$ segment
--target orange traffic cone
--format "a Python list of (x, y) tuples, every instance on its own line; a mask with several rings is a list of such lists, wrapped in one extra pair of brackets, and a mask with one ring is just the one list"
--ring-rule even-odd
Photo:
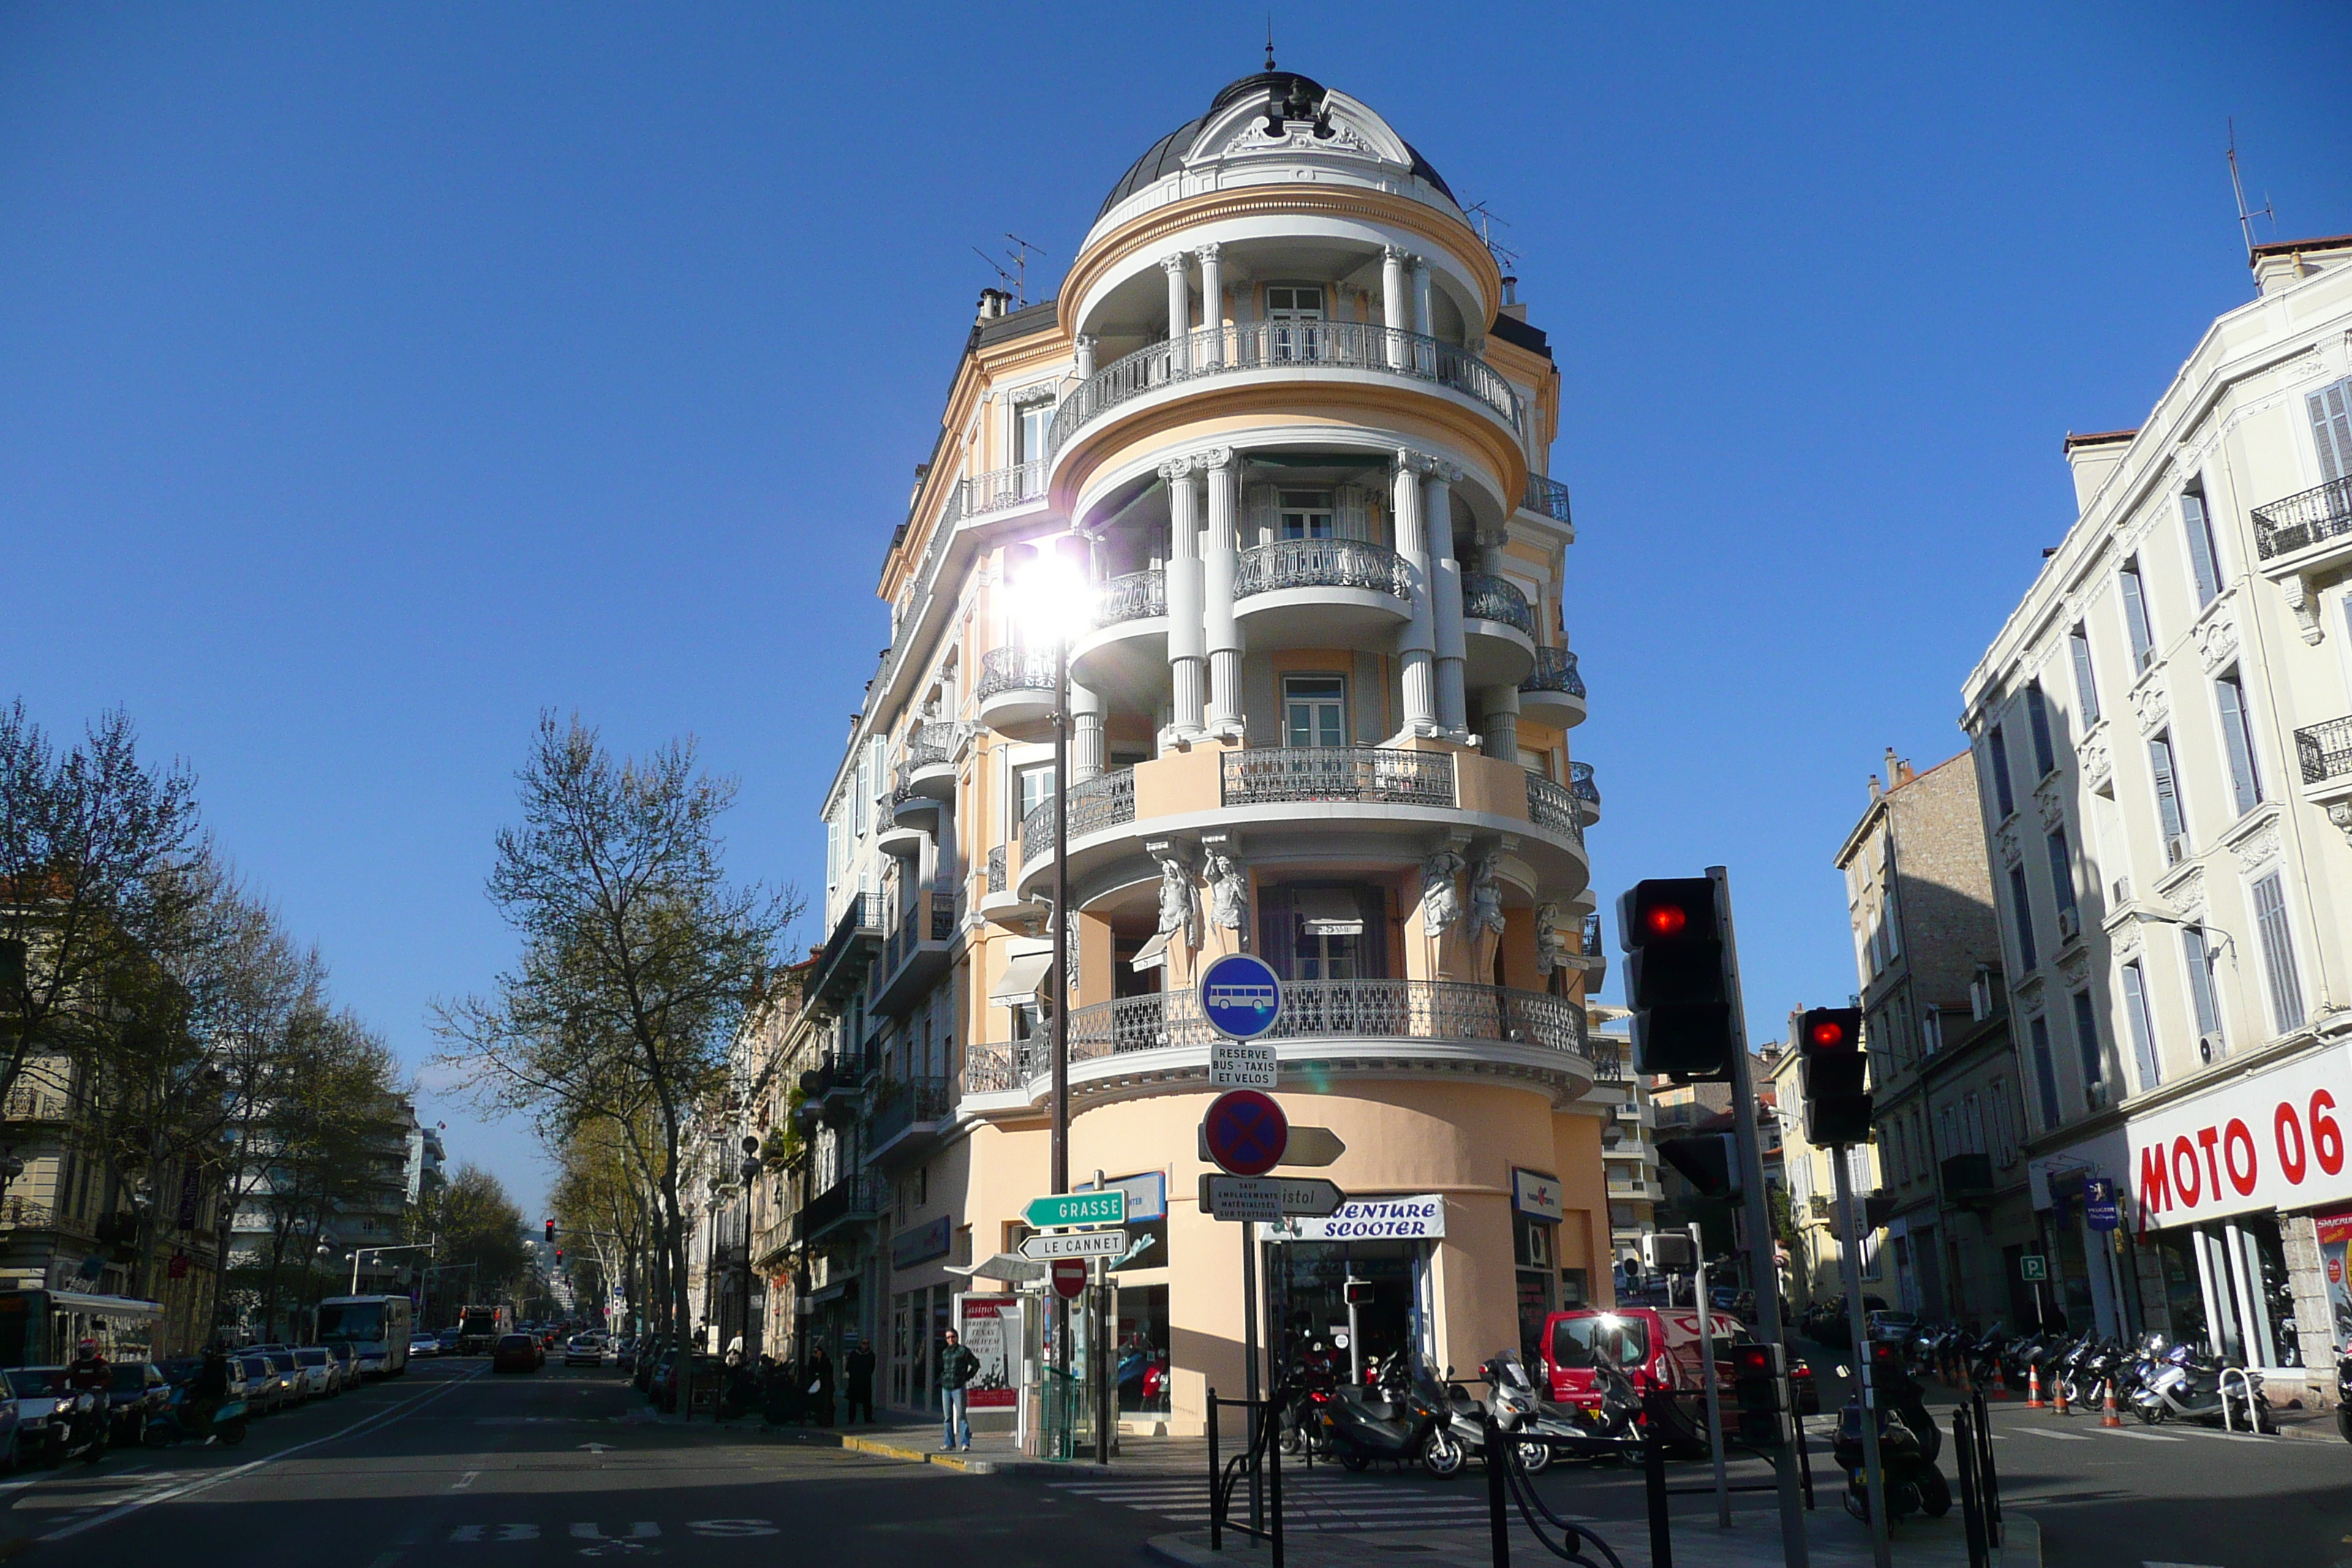
[(2053, 1377), (2053, 1407), (2056, 1415), (2066, 1416), (2072, 1414), (2068, 1406), (2065, 1391), (2065, 1384), (2063, 1377)]
[(2038, 1367), (2029, 1367), (2029, 1397), (2026, 1405), (2026, 1408), (2044, 1408), (2045, 1403), (2042, 1397), (2038, 1375)]
[(2103, 1384), (2103, 1403), (2099, 1425), (2103, 1427), (2120, 1428), (2123, 1425), (2120, 1419), (2112, 1380), (2108, 1379)]

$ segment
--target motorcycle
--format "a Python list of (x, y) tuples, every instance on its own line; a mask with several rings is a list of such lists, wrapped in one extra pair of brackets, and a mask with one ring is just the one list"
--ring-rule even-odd
[(20, 1408), (47, 1402), (48, 1408), (37, 1414), (29, 1410), (20, 1428), (20, 1442), (28, 1439), (42, 1461), (56, 1466), (76, 1457), (94, 1465), (105, 1456), (110, 1441), (110, 1415), (107, 1393), (58, 1386), (48, 1394), (20, 1402)]
[(2156, 1425), (2168, 1419), (2221, 1422), (2228, 1426), (2263, 1432), (2274, 1431), (2258, 1373), (2246, 1370), (2242, 1384), (2223, 1374), (2237, 1370), (2213, 1360), (2196, 1346), (2182, 1343), (2163, 1356), (2163, 1364), (2130, 1398), (2131, 1408), (2144, 1424)]
[[(1623, 1444), (1640, 1440), (1641, 1401), (1621, 1371), (1605, 1363), (1595, 1368), (1591, 1387), (1601, 1399), (1596, 1407), (1556, 1404), (1544, 1397), (1513, 1352), (1507, 1352), (1488, 1361), (1483, 1369), (1491, 1384), (1488, 1404), (1499, 1429), (1529, 1438), (1517, 1446), (1523, 1467), (1529, 1475), (1542, 1473), (1559, 1452), (1579, 1458), (1624, 1458)], [(1578, 1440), (1558, 1444), (1535, 1439), (1543, 1437)]]
[[(1877, 1410), (1878, 1445), (1887, 1509), (1892, 1519), (1917, 1511), (1934, 1519), (1943, 1517), (1951, 1508), (1952, 1496), (1949, 1486), (1910, 1427), (1886, 1409)], [(1861, 1406), (1858, 1401), (1848, 1404), (1842, 1413), (1832, 1448), (1835, 1461), (1848, 1475), (1843, 1505), (1855, 1518), (1868, 1520), (1869, 1509)]]
[[(1377, 1460), (1402, 1466), (1418, 1461), (1432, 1476), (1446, 1478), (1459, 1471), (1465, 1454), (1450, 1429), (1453, 1412), (1442, 1391), (1426, 1376), (1405, 1378), (1394, 1400), (1370, 1398), (1349, 1390), (1314, 1406), (1313, 1417), (1320, 1427), (1324, 1443), (1346, 1468), (1360, 1472)], [(1392, 1386), (1392, 1379), (1383, 1375), (1383, 1387)]]
[(2336, 1421), (2340, 1435), (2348, 1442), (2352, 1442), (2352, 1345), (2347, 1345), (2339, 1352), (2336, 1366)]
[(238, 1446), (246, 1437), (248, 1416), (247, 1401), (232, 1396), (209, 1401), (192, 1398), (184, 1386), (174, 1390), (172, 1403), (152, 1418), (141, 1435), (142, 1442), (149, 1447), (163, 1447), (183, 1440), (209, 1445), (215, 1440), (224, 1447)]

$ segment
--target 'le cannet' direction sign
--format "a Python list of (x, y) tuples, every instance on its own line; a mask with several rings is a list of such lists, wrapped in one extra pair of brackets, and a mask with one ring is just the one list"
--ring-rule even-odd
[(2139, 1231), (2204, 1221), (2252, 1211), (2307, 1209), (2352, 1196), (2352, 1161), (2347, 1161), (2346, 1118), (2352, 1110), (2352, 1045), (2325, 1050), (2158, 1111), (2128, 1123), (2129, 1173)]
[(1128, 1249), (1129, 1236), (1124, 1228), (1042, 1234), (1025, 1237), (1021, 1246), (1022, 1256), (1034, 1261), (1048, 1261), (1065, 1258), (1122, 1257)]

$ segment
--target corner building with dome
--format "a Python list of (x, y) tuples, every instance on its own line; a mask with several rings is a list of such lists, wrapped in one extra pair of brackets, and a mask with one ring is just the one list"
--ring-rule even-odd
[[(1602, 1150), (1633, 1110), (1622, 1060), (1586, 1026), (1601, 965), (1585, 839), (1601, 813), (1591, 769), (1570, 755), (1587, 702), (1563, 609), (1573, 528), (1566, 487), (1548, 472), (1561, 384), (1550, 350), (1439, 174), (1370, 106), (1293, 72), (1268, 70), (1225, 86), (1202, 115), (1153, 143), (1110, 191), (1053, 301), (983, 295), (931, 452), (880, 574), (892, 631), (827, 801), (826, 941), (803, 972), (814, 1058), (789, 1108), (807, 1133), (782, 1243), (753, 1261), (770, 1279), (770, 1343), (872, 1340), (885, 1405), (929, 1408), (940, 1331), (1021, 1302), (1034, 1341), (1038, 1287), (1010, 1279), (1027, 1201), (1050, 1190), (1052, 1011), (1067, 1008), (1071, 1179), (1128, 1188), (1132, 1250), (1114, 1268), (1120, 1418), (1129, 1430), (1202, 1431), (1206, 1390), (1243, 1387), (1243, 1228), (1197, 1206), (1213, 1034), (1196, 1001), (1196, 976), (1222, 953), (1255, 952), (1284, 978), (1276, 1097), (1294, 1124), (1330, 1129), (1346, 1151), (1321, 1171), (1365, 1208), (1253, 1232), (1274, 1354), (1337, 1343), (1358, 1280), (1354, 1351), (1460, 1369), (1533, 1337), (1550, 1309), (1611, 1301), (1611, 1213)], [(1055, 811), (1066, 811), (1071, 938), (1066, 991), (1055, 994), (1048, 938)], [(1069, 777), (1054, 779), (1057, 639), (1067, 638)], [(974, 1395), (976, 1424), (1009, 1421), (1011, 1394)]]

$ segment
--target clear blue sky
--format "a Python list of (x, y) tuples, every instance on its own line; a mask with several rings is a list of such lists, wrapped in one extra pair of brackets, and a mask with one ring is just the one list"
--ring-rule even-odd
[[(811, 885), (821, 868), (814, 811), (887, 623), (871, 588), (987, 273), (971, 250), (1015, 231), (1046, 248), (1045, 293), (1121, 169), (1257, 59), (1265, 6), (1112, 7), (105, 6), (74, 2), (0, 9), (0, 680), (57, 730), (113, 703), (199, 771), (210, 821), (240, 864), (331, 962), (340, 994), (419, 1061), (429, 999), (483, 986), (511, 950), (480, 889), (534, 714), (576, 708), (627, 749), (688, 731), (744, 787), (730, 841), (740, 872)], [(1958, 684), (2073, 515), (2062, 434), (2136, 424), (2212, 317), (2251, 294), (2222, 160), (2225, 116), (2284, 237), (2352, 230), (2352, 11), (2341, 5), (1661, 8), (1557, 5), (1275, 11), (1280, 61), (1368, 100), (1507, 227), (1532, 320), (1550, 331), (1567, 383), (1555, 468), (1576, 495), (1570, 624), (1594, 696), (1576, 752), (1599, 766), (1608, 813), (1593, 841), (1599, 886), (1728, 863), (1759, 1027), (1855, 984), (1833, 854), (1889, 744), (1924, 765), (1959, 748)], [(486, 1161), (535, 1209), (545, 1178), (528, 1139), (443, 1104), (455, 1157)]]

